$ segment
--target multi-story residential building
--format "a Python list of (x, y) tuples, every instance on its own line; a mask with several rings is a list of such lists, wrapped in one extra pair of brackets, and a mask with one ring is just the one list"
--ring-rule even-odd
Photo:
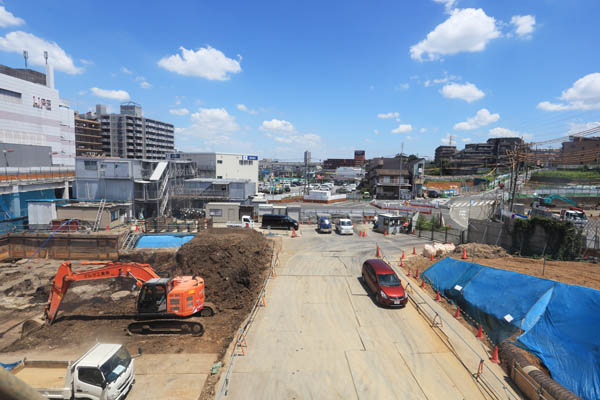
[(75, 138), (76, 156), (98, 156), (102, 155), (102, 134), (99, 121), (92, 119), (87, 119), (82, 116), (75, 114)]
[(435, 150), (435, 157), (434, 162), (436, 165), (440, 165), (444, 160), (448, 160), (453, 158), (457, 152), (457, 150), (456, 146), (446, 146), (442, 145), (444, 146), (438, 146)]
[(0, 142), (17, 144), (43, 146), (50, 146), (52, 150), (52, 164), (59, 166), (73, 166), (75, 162), (75, 150), (74, 117), (67, 101), (60, 98), (58, 90), (54, 88), (54, 76), (52, 66), (47, 64), (45, 74), (31, 69), (15, 69), (0, 64)]
[(412, 194), (412, 189), (408, 170), (409, 166), (408, 161), (406, 157), (399, 157), (389, 158), (380, 157), (369, 160), (367, 167), (367, 178), (371, 193), (375, 195), (377, 199), (403, 199), (410, 198)]
[(354, 153), (354, 166), (357, 167), (363, 167), (366, 163), (366, 154), (364, 150), (355, 150)]
[(444, 173), (455, 175), (459, 175), (476, 174), (482, 172), (486, 172), (493, 168), (504, 168), (508, 166), (509, 159), (508, 152), (524, 144), (523, 139), (518, 137), (504, 137), (502, 138), (490, 138), (484, 143), (477, 143), (467, 144), (463, 150), (457, 151), (455, 146), (440, 146), (436, 148), (436, 155), (435, 162), (442, 167)]
[(600, 165), (600, 137), (583, 137), (573, 136), (568, 142), (563, 142), (558, 163), (562, 165), (587, 165), (596, 167)]
[(196, 168), (198, 178), (227, 179), (235, 179), (248, 180), (257, 184), (258, 182), (258, 175), (259, 165), (258, 156), (254, 155), (250, 155), (227, 153), (196, 153), (178, 152), (167, 155), (169, 160), (185, 160), (192, 161)]
[(95, 113), (86, 113), (80, 117), (88, 119), (95, 119), (99, 121), (102, 137), (102, 151), (105, 156), (133, 159), (164, 160), (166, 155), (174, 151), (174, 125), (145, 117), (144, 118), (141, 105), (131, 102), (121, 104), (119, 114), (109, 113), (104, 105), (97, 105)]

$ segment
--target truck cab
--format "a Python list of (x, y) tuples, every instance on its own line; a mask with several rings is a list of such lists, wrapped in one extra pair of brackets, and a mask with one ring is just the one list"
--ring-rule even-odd
[[(125, 347), (119, 344), (104, 344), (98, 343), (77, 360), (73, 362), (63, 361), (32, 361), (25, 359), (19, 365), (11, 371), (15, 376), (38, 391), (43, 398), (51, 399), (123, 400), (134, 384), (134, 361)], [(56, 382), (65, 382), (61, 387), (55, 387)]]

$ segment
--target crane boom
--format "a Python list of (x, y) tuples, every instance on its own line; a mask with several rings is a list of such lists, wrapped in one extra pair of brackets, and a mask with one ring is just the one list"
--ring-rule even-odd
[(159, 277), (151, 267), (147, 264), (113, 262), (105, 263), (103, 267), (85, 271), (73, 272), (71, 262), (63, 262), (59, 267), (51, 288), (48, 301), (46, 308), (46, 317), (51, 324), (56, 317), (62, 299), (68, 290), (71, 282), (124, 277), (134, 278), (139, 287), (142, 283), (151, 279)]

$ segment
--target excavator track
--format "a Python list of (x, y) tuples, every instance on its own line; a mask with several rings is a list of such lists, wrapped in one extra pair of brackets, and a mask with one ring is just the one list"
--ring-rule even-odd
[(149, 335), (181, 335), (202, 336), (204, 332), (204, 328), (201, 323), (190, 319), (185, 320), (175, 319), (157, 319), (153, 320), (136, 321), (129, 324), (127, 329), (130, 334)]

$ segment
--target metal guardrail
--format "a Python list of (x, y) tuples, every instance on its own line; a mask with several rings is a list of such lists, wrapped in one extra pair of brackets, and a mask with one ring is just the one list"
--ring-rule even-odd
[(39, 182), (52, 180), (75, 179), (75, 169), (70, 167), (31, 167), (27, 168), (11, 167), (0, 168), (0, 184), (7, 183), (12, 183), (16, 181)]

